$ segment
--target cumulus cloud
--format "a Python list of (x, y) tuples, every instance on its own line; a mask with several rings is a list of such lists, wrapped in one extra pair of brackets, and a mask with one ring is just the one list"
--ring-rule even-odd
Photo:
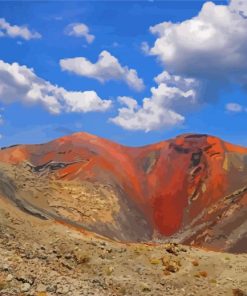
[(53, 84), (39, 77), (35, 74), (33, 69), (20, 65), (17, 63), (10, 64), (0, 60), (0, 102), (8, 104), (18, 101), (28, 105), (39, 104), (43, 105), (50, 113), (57, 114), (64, 112), (80, 112), (101, 111), (105, 111), (111, 107), (111, 100), (104, 100), (99, 97), (95, 91), (69, 91), (63, 88)]
[(5, 20), (4, 18), (0, 18), (0, 37), (7, 37), (16, 38), (18, 37), (27, 40), (33, 39), (37, 39), (41, 38), (41, 34), (37, 32), (33, 31), (29, 31), (31, 30), (26, 26), (22, 26), (12, 25)]
[(159, 86), (151, 88), (151, 96), (148, 98), (144, 98), (141, 106), (139, 106), (137, 101), (130, 97), (119, 97), (118, 101), (125, 106), (118, 109), (118, 115), (115, 117), (109, 120), (127, 130), (143, 130), (146, 132), (163, 128), (169, 128), (176, 125), (180, 125), (184, 122), (185, 118), (183, 114), (188, 106), (194, 106), (197, 104), (196, 93), (194, 89), (195, 80), (189, 79), (185, 79), (181, 77), (171, 75), (166, 72), (164, 72), (155, 78), (155, 79)]
[(158, 37), (154, 45), (150, 50), (150, 54), (156, 55), (165, 66), (166, 70), (174, 74), (187, 76), (206, 81), (218, 81), (221, 88), (220, 82), (236, 82), (246, 86), (247, 78), (246, 74), (247, 68), (247, 36), (246, 32), (247, 24), (247, 19), (243, 14), (247, 12), (246, 5), (246, 1), (234, 0), (228, 5), (217, 5), (212, 2), (205, 3), (197, 16), (191, 19), (178, 23), (164, 22), (150, 28), (150, 31)]
[[(153, 46), (149, 46), (145, 41), (141, 47), (144, 53), (156, 56), (165, 70), (154, 79), (158, 86), (151, 88), (151, 97), (143, 99), (140, 105), (132, 98), (120, 97), (118, 101), (125, 106), (118, 109), (118, 116), (110, 119), (117, 125), (130, 130), (143, 130), (148, 131), (163, 128), (167, 128), (184, 122), (186, 114), (196, 107), (216, 100), (223, 88), (235, 83), (245, 88), (247, 87), (247, 36), (246, 32), (247, 24), (247, 2), (243, 0), (233, 0), (227, 5), (217, 5), (212, 2), (205, 3), (197, 16), (179, 23), (165, 22), (152, 26), (149, 31), (158, 37)], [(225, 106), (228, 111), (235, 112), (241, 112), (245, 109), (240, 104), (230, 103)]]
[(78, 38), (82, 37), (86, 39), (87, 43), (91, 43), (94, 41), (95, 37), (93, 34), (90, 34), (88, 26), (82, 23), (71, 23), (73, 24), (69, 24), (65, 29), (65, 34), (69, 36), (80, 37)]
[(88, 60), (84, 57), (79, 57), (64, 59), (60, 59), (60, 65), (62, 70), (71, 72), (76, 74), (82, 76), (93, 78), (103, 83), (110, 80), (120, 80), (125, 82), (130, 87), (138, 91), (140, 91), (144, 88), (144, 84), (142, 79), (138, 77), (137, 71), (134, 69), (130, 69), (126, 66), (122, 66), (119, 62), (117, 58), (110, 54), (108, 51), (105, 50), (100, 53), (97, 63), (93, 63)]

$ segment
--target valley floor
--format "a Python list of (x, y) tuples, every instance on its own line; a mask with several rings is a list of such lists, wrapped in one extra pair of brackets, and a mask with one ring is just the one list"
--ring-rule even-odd
[(4, 199), (0, 198), (0, 296), (23, 296), (27, 295), (44, 296), (67, 295), (75, 296), (84, 295), (109, 296), (128, 295), (168, 296), (172, 295), (201, 296), (233, 295), (237, 296), (246, 295), (247, 291), (247, 254), (239, 255), (213, 252), (179, 245), (169, 244), (156, 245), (152, 244), (124, 244), (107, 240), (103, 238), (51, 221), (42, 220), (29, 215), (17, 209)]

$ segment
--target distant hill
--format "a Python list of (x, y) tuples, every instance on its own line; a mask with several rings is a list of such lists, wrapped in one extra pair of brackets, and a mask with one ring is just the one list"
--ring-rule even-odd
[(182, 135), (170, 140), (142, 147), (127, 147), (87, 133), (76, 133), (41, 145), (19, 145), (0, 150), (0, 190), (3, 196), (23, 210), (44, 219), (55, 219), (117, 240), (130, 241), (164, 241), (169, 240), (219, 250), (226, 250), (232, 252), (247, 252), (247, 149), (227, 143), (213, 136), (194, 134)]

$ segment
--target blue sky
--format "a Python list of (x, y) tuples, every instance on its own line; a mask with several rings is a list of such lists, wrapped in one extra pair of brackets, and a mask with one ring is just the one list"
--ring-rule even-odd
[[(61, 1), (45, 2), (0, 2), (0, 36), (0, 59), (2, 63), (0, 70), (0, 101), (2, 120), (0, 131), (2, 136), (0, 145), (4, 146), (19, 143), (41, 143), (72, 132), (85, 131), (128, 145), (143, 145), (163, 140), (184, 133), (206, 133), (218, 136), (236, 144), (247, 145), (246, 77), (247, 68), (235, 56), (243, 58), (246, 51), (247, 40), (243, 40), (240, 30), (229, 35), (222, 30), (231, 24), (233, 29), (237, 23), (239, 28), (246, 26), (245, 7), (239, 8), (238, 0), (233, 0), (231, 5), (226, 1), (213, 1), (214, 5), (202, 8), (206, 1), (157, 1), (65, 2)], [(209, 37), (198, 27), (194, 37), (190, 30), (194, 28), (193, 17), (197, 16), (203, 10), (205, 15), (199, 18), (211, 28), (206, 33), (215, 35)], [(87, 100), (84, 91), (92, 91), (97, 94), (99, 101), (93, 99), (89, 109), (77, 100)], [(107, 52), (107, 58), (115, 60), (107, 68), (103, 65), (95, 64), (101, 52)], [(33, 90), (30, 84), (41, 78), (42, 94), (32, 96), (28, 93)], [(22, 70), (22, 75), (32, 75), (26, 80), (27, 85), (23, 86), (17, 80), (17, 72)], [(216, 34), (221, 34), (224, 51), (219, 46), (211, 45), (215, 38), (221, 44)], [(158, 83), (153, 80), (163, 72), (169, 73), (165, 79)], [(59, 107), (52, 109), (50, 101), (54, 95)], [(200, 30), (203, 37), (203, 50), (194, 44), (201, 41)], [(81, 92), (80, 96), (70, 100), (73, 91)], [(242, 38), (239, 46), (233, 49), (232, 44), (236, 44), (237, 37)], [(144, 107), (143, 98), (148, 98), (148, 108)], [(129, 78), (131, 69), (135, 70), (134, 78)], [(184, 25), (186, 20), (192, 21), (191, 26)], [(47, 83), (52, 84), (51, 90), (44, 89), (49, 87)], [(160, 23), (161, 33), (156, 32)], [(167, 48), (172, 45), (172, 54)], [(17, 63), (16, 72), (12, 63)], [(126, 101), (118, 97), (128, 97)], [(120, 108), (128, 109), (121, 113)], [(75, 62), (75, 58), (84, 58)], [(157, 46), (157, 39), (162, 46)], [(220, 7), (227, 9), (221, 12)], [(167, 30), (167, 22), (171, 22)], [(24, 26), (29, 33), (23, 31)], [(151, 87), (155, 94), (151, 95)], [(11, 94), (14, 87), (15, 95)], [(176, 92), (171, 95), (171, 90)], [(61, 65), (62, 60), (66, 61)]]

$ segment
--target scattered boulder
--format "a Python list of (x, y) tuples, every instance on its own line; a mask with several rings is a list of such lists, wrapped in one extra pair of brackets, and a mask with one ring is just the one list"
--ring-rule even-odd
[(162, 263), (164, 267), (164, 270), (167, 272), (164, 274), (169, 275), (169, 273), (173, 273), (178, 272), (181, 266), (181, 263), (179, 259), (172, 259), (169, 257), (168, 256), (164, 256), (162, 259)]
[(165, 247), (164, 245), (166, 252), (167, 252), (173, 255), (177, 256), (180, 250), (178, 246), (178, 244), (172, 243), (167, 243), (169, 244), (165, 244)]
[(7, 283), (8, 282), (11, 282), (13, 279), (14, 278), (12, 274), (8, 274), (6, 278)]
[(27, 292), (31, 289), (31, 285), (28, 283), (23, 283), (21, 286), (21, 292)]
[(142, 292), (150, 292), (151, 290), (151, 289), (147, 283), (142, 282), (141, 284)]
[(75, 260), (77, 264), (82, 264), (89, 263), (90, 259), (91, 259), (89, 255), (83, 252), (77, 251), (75, 252), (74, 253), (74, 260)]
[(192, 263), (192, 265), (196, 267), (199, 266), (199, 262), (197, 260), (193, 260)]
[(205, 271), (200, 271), (199, 274), (201, 277), (207, 277), (208, 275), (209, 274)]
[(22, 274), (18, 276), (16, 276), (16, 280), (17, 280), (23, 283), (27, 283), (31, 285), (34, 283), (34, 277), (32, 276), (27, 276), (23, 274)]

